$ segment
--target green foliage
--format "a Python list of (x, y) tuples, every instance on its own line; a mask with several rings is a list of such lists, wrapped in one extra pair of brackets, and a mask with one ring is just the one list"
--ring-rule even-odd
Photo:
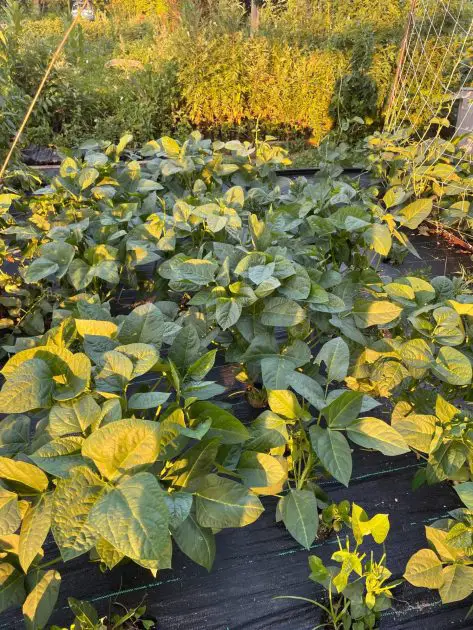
[[(297, 138), (310, 136), (317, 145), (332, 128), (341, 129), (349, 119), (360, 118), (375, 129), (381, 126), (385, 102), (389, 92), (406, 17), (405, 2), (382, 1), (368, 8), (363, 2), (336, 1), (268, 3), (261, 9), (260, 31), (251, 38), (243, 5), (235, 0), (223, 0), (207, 3), (190, 0), (178, 3), (165, 0), (115, 0), (98, 10), (95, 22), (83, 22), (73, 34), (44, 91), (27, 132), (27, 139), (33, 143), (72, 146), (90, 137), (103, 137), (115, 142), (124, 132), (132, 132), (137, 143), (169, 132), (183, 136), (195, 126), (221, 137), (251, 136), (256, 124), (262, 132)], [(34, 93), (50, 56), (65, 29), (69, 18), (55, 11), (34, 19), (21, 15), (15, 26), (15, 50), (10, 43), (9, 64), (11, 77), (10, 98), (29, 97)], [(459, 41), (446, 48), (452, 37), (451, 24), (436, 24), (436, 32), (445, 32), (439, 47), (428, 33), (426, 47), (432, 54), (431, 68), (450, 68), (456, 63)], [(427, 123), (422, 88), (409, 106), (412, 122)], [(421, 77), (436, 101), (442, 98), (441, 77), (432, 77), (430, 70)], [(351, 142), (363, 132), (363, 126), (347, 136)]]
[[(377, 273), (376, 260), (390, 255), (394, 244), (416, 253), (405, 234), (430, 216), (432, 199), (413, 200), (410, 192), (391, 187), (381, 200), (376, 186), (363, 189), (342, 179), (336, 164), (328, 164), (315, 182), (278, 180), (273, 170), (289, 162), (285, 151), (271, 142), (211, 141), (194, 132), (183, 143), (165, 135), (133, 152), (131, 133), (114, 143), (89, 140), (65, 159), (50, 184), (27, 195), (4, 194), (1, 199), (5, 259), (19, 262), (19, 273), (11, 279), (5, 271), (0, 302), (8, 311), (2, 340), (4, 384), (0, 392), (0, 412), (7, 415), (0, 427), (0, 478), (2, 482), (0, 548), (6, 555), (0, 569), (5, 585), (4, 607), (21, 604), (28, 622), (41, 624), (55, 605), (60, 577), (42, 558), (44, 541), (50, 531), (64, 563), (86, 553), (105, 570), (129, 561), (154, 572), (171, 567), (174, 545), (204, 568), (212, 568), (219, 529), (251, 525), (263, 512), (262, 496), (277, 496), (276, 517), (300, 545), (309, 549), (322, 529), (351, 526), (356, 545), (335, 552), (343, 571), (328, 574), (339, 595), (326, 610), (357, 628), (372, 628), (392, 595), (385, 560), (367, 562), (358, 547), (368, 534), (380, 545), (388, 532), (387, 515), (367, 516), (358, 506), (332, 505), (320, 482), (328, 476), (348, 487), (353, 471), (352, 450), (358, 446), (393, 458), (412, 450), (427, 460), (414, 482), (452, 480), (471, 483), (471, 419), (461, 399), (468, 400), (472, 382), (471, 335), (472, 300), (469, 285), (457, 279), (410, 276), (390, 279)], [(222, 360), (235, 366), (235, 373), (263, 410), (247, 426), (231, 413), (226, 387), (212, 379), (211, 370)], [(145, 301), (127, 309), (117, 299), (124, 288), (140, 289)], [(378, 398), (387, 398), (394, 408), (390, 422), (377, 416)]]

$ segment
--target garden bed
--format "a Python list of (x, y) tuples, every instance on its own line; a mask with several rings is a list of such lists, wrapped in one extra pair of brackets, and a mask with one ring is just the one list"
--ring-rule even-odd
[[(0, 396), (0, 411), (31, 427), (23, 443), (3, 445), (8, 456), (0, 458), (0, 476), (8, 486), (7, 501), (33, 495), (27, 516), (51, 501), (52, 518), (39, 512), (38, 538), (31, 556), (22, 522), (18, 558), (11, 552), (5, 565), (19, 584), (36, 572), (51, 580), (47, 615), (60, 624), (69, 619), (65, 597), (89, 600), (104, 612), (112, 599), (135, 605), (148, 593), (147, 607), (162, 630), (180, 628), (211, 629), (313, 628), (319, 610), (294, 600), (272, 600), (279, 596), (308, 596), (324, 602), (324, 571), (307, 580), (307, 555), (317, 554), (326, 562), (349, 530), (365, 552), (386, 541), (388, 575), (440, 590), (439, 579), (426, 583), (405, 566), (425, 543), (424, 528), (460, 505), (451, 481), (467, 481), (470, 476), (461, 440), (470, 420), (466, 406), (473, 376), (467, 348), (472, 299), (468, 283), (446, 277), (472, 261), (459, 252), (446, 252), (430, 237), (406, 238), (431, 212), (431, 200), (414, 201), (394, 187), (383, 196), (329, 176), (310, 184), (298, 178), (292, 187), (274, 175), (285, 158), (281, 149), (264, 143), (254, 151), (237, 141), (212, 144), (195, 134), (182, 146), (167, 136), (142, 148), (149, 163), (119, 162), (127, 139), (100, 152), (94, 145), (77, 160), (67, 158), (52, 186), (28, 197), (8, 197), (15, 211), (6, 215), (6, 236), (13, 240), (4, 257), (19, 261), (22, 279), (4, 278), (3, 303), (13, 318), (28, 309), (2, 343), (10, 355)], [(443, 602), (460, 602), (443, 608), (437, 595), (402, 584), (393, 592), (394, 604), (377, 592), (381, 627), (405, 629), (437, 617), (437, 625), (467, 627), (464, 586), (442, 594)], [(352, 612), (354, 619), (374, 618), (368, 589)], [(456, 441), (448, 459), (442, 458), (438, 430), (449, 445), (451, 423)], [(15, 534), (25, 512), (8, 515), (3, 534)], [(36, 613), (33, 602), (37, 588), (28, 581), (24, 615)], [(14, 609), (3, 612), (0, 627), (18, 626), (20, 617)], [(408, 423), (424, 422), (421, 443), (409, 433)], [(67, 563), (57, 562), (63, 581), (57, 605), (60, 578), (53, 568), (57, 546)], [(102, 575), (97, 565), (84, 561), (89, 551), (112, 571)], [(404, 257), (407, 243), (410, 253), (400, 266), (384, 265), (380, 259)], [(20, 605), (26, 593), (19, 588), (4, 605)], [(434, 560), (438, 571), (456, 571), (455, 566)], [(215, 533), (217, 553), (211, 574), (193, 563), (211, 568)], [(258, 397), (258, 409), (248, 405), (248, 393)], [(335, 503), (346, 499), (351, 516)]]

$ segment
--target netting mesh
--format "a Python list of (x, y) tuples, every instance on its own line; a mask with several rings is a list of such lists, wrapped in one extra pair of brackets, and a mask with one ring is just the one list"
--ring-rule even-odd
[[(473, 42), (473, 0), (412, 0), (408, 17), (406, 36), (401, 54), (400, 65), (387, 113), (385, 126), (387, 131), (395, 131), (407, 125), (411, 127), (415, 135), (421, 140), (427, 137), (432, 131), (431, 127), (449, 118), (453, 108), (457, 107), (465, 87), (473, 85), (473, 76), (471, 59)], [(462, 116), (467, 117), (473, 105), (473, 101), (468, 108), (462, 108)]]
[[(401, 137), (407, 137), (410, 145), (415, 144), (415, 151), (412, 155), (412, 171), (418, 174), (436, 169), (436, 178), (441, 186), (452, 186), (451, 174), (442, 178), (442, 169), (431, 165), (446, 162), (454, 163), (464, 171), (470, 172), (473, 165), (473, 144), (471, 140), (458, 143), (449, 141), (455, 137), (472, 130), (473, 108), (473, 0), (411, 0), (404, 40), (401, 48), (398, 67), (389, 104), (386, 112), (385, 130)], [(461, 196), (469, 195), (473, 189), (473, 178), (463, 178)]]

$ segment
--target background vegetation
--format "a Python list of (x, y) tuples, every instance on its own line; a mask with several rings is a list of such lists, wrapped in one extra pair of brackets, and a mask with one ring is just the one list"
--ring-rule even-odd
[[(40, 101), (28, 131), (28, 142), (71, 146), (88, 137), (101, 137), (113, 140), (128, 130), (138, 142), (170, 132), (182, 136), (195, 126), (216, 137), (250, 137), (256, 125), (264, 133), (276, 133), (282, 139), (309, 137), (317, 144), (335, 124), (355, 116), (364, 118), (373, 129), (379, 126), (392, 79), (407, 9), (405, 0), (381, 0), (368, 8), (358, 0), (349, 3), (338, 0), (293, 0), (270, 2), (261, 7), (259, 31), (251, 35), (247, 8), (237, 0), (114, 0), (96, 3), (96, 21), (83, 23), (76, 29)], [(69, 9), (63, 0), (53, 0), (38, 15), (25, 4), (12, 3), (3, 19), (8, 44), (8, 92), (2, 88), (9, 100), (32, 96), (49, 58), (69, 20)], [(4, 119), (9, 108), (2, 104), (2, 135), (9, 137), (12, 125)], [(437, 46), (431, 54), (442, 58), (446, 50)], [(446, 38), (453, 26), (443, 22)], [(412, 117), (420, 112), (410, 107)]]

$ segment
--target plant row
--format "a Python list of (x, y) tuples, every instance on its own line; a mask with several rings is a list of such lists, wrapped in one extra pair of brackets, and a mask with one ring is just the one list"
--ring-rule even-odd
[[(252, 524), (263, 512), (262, 496), (278, 496), (275, 518), (308, 550), (321, 530), (351, 529), (356, 546), (341, 546), (332, 559), (342, 563), (340, 572), (312, 558), (312, 578), (329, 588), (331, 614), (353, 622), (353, 628), (374, 628), (393, 597), (385, 555), (367, 562), (358, 547), (369, 534), (381, 545), (390, 529), (387, 514), (369, 518), (360, 506), (333, 503), (320, 483), (329, 476), (348, 487), (352, 475), (354, 447), (362, 447), (392, 458), (413, 451), (420, 461), (413, 485), (453, 481), (466, 507), (427, 528), (427, 539), (436, 549), (420, 551), (409, 560), (405, 576), (412, 584), (439, 589), (443, 602), (460, 600), (473, 591), (472, 516), (472, 419), (466, 406), (471, 395), (473, 298), (468, 282), (459, 278), (389, 275), (381, 260), (405, 249), (416, 253), (406, 234), (419, 226), (431, 210), (432, 200), (392, 186), (383, 196), (375, 185), (365, 189), (323, 170), (314, 181), (277, 179), (273, 169), (288, 162), (284, 151), (271, 143), (211, 142), (195, 132), (182, 145), (169, 137), (147, 143), (136, 155), (126, 149), (131, 137), (123, 137), (117, 145), (88, 141), (75, 157), (66, 158), (50, 184), (26, 196), (7, 191), (0, 196), (4, 240), (2, 285), (4, 381), (0, 394), (0, 494), (0, 608), (22, 605), (27, 627), (44, 628), (57, 599), (61, 575), (51, 566), (87, 554), (105, 570), (132, 561), (154, 573), (171, 567), (174, 547), (210, 571), (219, 530)], [(230, 401), (240, 383), (259, 415), (248, 424), (235, 417)], [(121, 296), (130, 288), (143, 300), (127, 309)], [(49, 533), (59, 553), (56, 560), (43, 555)], [(216, 366), (233, 365), (231, 388)]]

